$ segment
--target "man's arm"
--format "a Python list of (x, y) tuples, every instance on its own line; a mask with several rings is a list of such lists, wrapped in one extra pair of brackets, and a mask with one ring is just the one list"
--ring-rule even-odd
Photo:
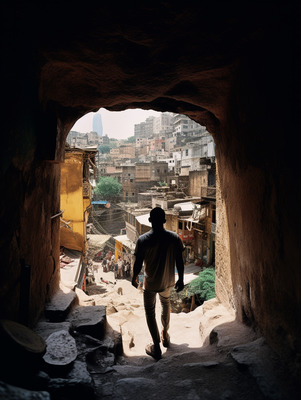
[[(183, 290), (184, 286), (184, 265), (182, 253), (184, 249), (182, 242), (181, 242), (177, 248), (176, 253), (176, 266), (178, 274), (178, 280), (175, 285), (176, 292)], [(180, 237), (179, 240), (181, 240)]]
[(144, 258), (142, 253), (139, 249), (138, 242), (136, 247), (135, 254), (135, 260), (133, 268), (132, 285), (136, 288), (138, 287), (138, 283), (137, 279), (140, 272), (142, 268), (143, 262), (143, 258)]

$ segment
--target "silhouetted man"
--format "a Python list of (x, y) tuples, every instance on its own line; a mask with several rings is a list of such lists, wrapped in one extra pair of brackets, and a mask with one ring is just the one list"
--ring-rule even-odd
[[(142, 268), (143, 261), (144, 263), (144, 282), (143, 289), (144, 303), (146, 318), (149, 330), (153, 340), (153, 344), (146, 346), (146, 353), (158, 361), (161, 358), (160, 337), (155, 314), (156, 296), (158, 292), (162, 308), (161, 316), (162, 328), (162, 342), (164, 347), (168, 347), (170, 340), (168, 332), (170, 317), (170, 291), (174, 286), (177, 292), (182, 290), (184, 286), (183, 278), (184, 270), (184, 266), (182, 254), (184, 247), (180, 238), (176, 233), (166, 230), (163, 226), (166, 221), (164, 210), (158, 206), (151, 210), (149, 220), (152, 225), (152, 230), (140, 236), (137, 242), (135, 252), (135, 261), (133, 269), (132, 286), (138, 287), (137, 277)], [(175, 265), (177, 269), (179, 278), (175, 284)]]

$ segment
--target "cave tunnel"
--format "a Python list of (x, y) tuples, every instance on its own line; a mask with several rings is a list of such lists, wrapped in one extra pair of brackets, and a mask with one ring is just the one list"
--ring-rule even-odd
[(297, 55), (299, 51), (300, 9), (288, 3), (219, 3), (185, 2), (178, 8), (171, 2), (137, 3), (134, 8), (126, 3), (71, 3), (41, 2), (35, 5), (17, 1), (2, 4), (2, 111), (1, 182), (1, 221), (0, 318), (18, 320), (21, 260), (32, 267), (29, 310), (30, 326), (34, 325), (43, 309), (46, 299), (55, 292), (59, 281), (59, 221), (50, 217), (59, 212), (60, 163), (64, 160), (65, 139), (73, 124), (84, 114), (104, 107), (112, 111), (139, 108), (185, 114), (206, 127), (213, 136), (216, 144), (218, 191), (217, 198), (218, 218), (216, 250), (216, 293), (219, 301), (236, 311), (239, 320), (260, 330), (268, 342), (287, 362), (294, 373), (299, 373), (301, 314), (300, 241), (300, 170), (297, 141), (297, 117), (300, 111), (297, 95), (300, 78)]

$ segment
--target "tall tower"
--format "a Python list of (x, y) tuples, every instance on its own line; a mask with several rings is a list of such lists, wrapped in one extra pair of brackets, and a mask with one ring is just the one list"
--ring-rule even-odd
[(96, 131), (99, 136), (102, 136), (103, 132), (103, 130), (101, 114), (97, 113), (95, 113), (93, 117), (93, 130), (95, 133)]

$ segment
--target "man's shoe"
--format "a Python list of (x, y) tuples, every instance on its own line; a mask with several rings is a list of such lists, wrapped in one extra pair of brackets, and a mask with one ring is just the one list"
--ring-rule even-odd
[(148, 344), (145, 349), (146, 353), (147, 354), (154, 358), (157, 361), (161, 359), (162, 352), (161, 351), (159, 344), (158, 347), (153, 344)]

